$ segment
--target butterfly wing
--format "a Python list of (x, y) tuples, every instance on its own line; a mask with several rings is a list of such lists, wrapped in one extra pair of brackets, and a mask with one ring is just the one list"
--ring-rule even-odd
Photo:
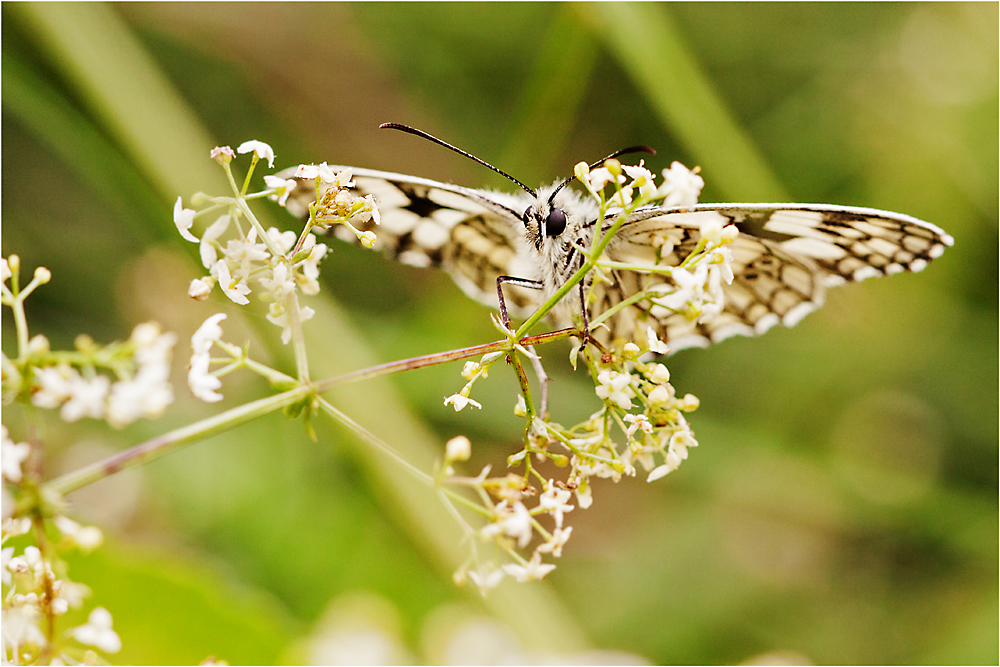
[[(377, 240), (374, 248), (405, 264), (421, 267), (440, 267), (447, 271), (466, 294), (487, 305), (497, 308), (496, 280), (501, 274), (537, 280), (538, 269), (524, 243), (519, 212), (528, 205), (521, 196), (471, 189), (412, 176), (352, 167), (355, 195), (374, 195), (380, 211), (380, 225), (370, 221), (358, 227), (362, 230), (375, 232)], [(514, 315), (521, 317), (531, 313), (541, 303), (538, 291), (509, 286), (504, 290), (508, 307)], [(287, 202), (288, 211), (305, 218), (316, 193), (314, 181), (301, 180)], [(329, 232), (345, 241), (358, 243), (356, 235), (346, 226), (336, 225)], [(281, 177), (290, 178), (292, 172), (286, 171)], [(332, 166), (335, 172), (346, 167)]]
[[(908, 216), (874, 209), (806, 204), (704, 204), (685, 210), (646, 207), (632, 214), (607, 250), (611, 260), (656, 265), (659, 246), (659, 265), (675, 266), (695, 248), (700, 237), (699, 228), (708, 220), (737, 225), (741, 233), (732, 246), (734, 281), (723, 287), (725, 302), (723, 313), (704, 322), (697, 322), (647, 302), (626, 308), (611, 326), (613, 336), (636, 336), (636, 329), (651, 325), (673, 350), (696, 346), (704, 347), (732, 336), (760, 334), (780, 322), (790, 327), (823, 303), (826, 287), (904, 271), (920, 271), (954, 242), (950, 236), (934, 225)], [(620, 270), (614, 274), (614, 285), (604, 285), (595, 312), (604, 310), (661, 279), (653, 275)]]

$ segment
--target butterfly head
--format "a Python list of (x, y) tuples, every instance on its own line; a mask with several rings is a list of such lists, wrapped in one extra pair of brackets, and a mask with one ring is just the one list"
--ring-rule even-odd
[(539, 201), (527, 207), (522, 216), (522, 221), (530, 237), (539, 245), (545, 237), (558, 237), (565, 231), (567, 224), (567, 216), (563, 209), (559, 208), (544, 200)]

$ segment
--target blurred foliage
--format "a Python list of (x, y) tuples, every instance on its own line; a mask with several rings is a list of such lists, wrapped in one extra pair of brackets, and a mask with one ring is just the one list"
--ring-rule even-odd
[[(704, 201), (734, 197), (839, 203), (903, 211), (945, 227), (957, 244), (927, 270), (832, 291), (825, 307), (795, 328), (671, 358), (675, 385), (703, 399), (692, 420), (702, 445), (680, 471), (651, 486), (639, 481), (597, 487), (595, 507), (573, 513), (574, 538), (539, 599), (517, 591), (490, 602), (490, 611), (536, 647), (573, 651), (592, 646), (631, 652), (655, 663), (735, 663), (765, 652), (789, 651), (819, 663), (997, 663), (997, 281), (998, 9), (996, 4), (750, 4), (593, 5), (509, 4), (121, 4), (105, 6), (3, 5), (3, 252), (52, 269), (55, 279), (29, 299), (29, 323), (63, 347), (82, 331), (104, 341), (125, 337), (135, 323), (154, 317), (184, 337), (221, 304), (185, 304), (184, 288), (198, 267), (169, 222), (173, 197), (214, 185), (208, 148), (255, 138), (271, 142), (282, 165), (327, 160), (482, 186), (506, 186), (486, 170), (425, 142), (375, 129), (381, 121), (407, 122), (444, 137), (530, 183), (564, 177), (575, 162), (641, 142), (659, 149), (646, 163), (660, 170), (675, 158), (704, 168)], [(435, 609), (447, 602), (481, 605), (450, 582), (448, 557), (414, 497), (398, 493), (381, 460), (331, 428), (312, 444), (298, 426), (275, 417), (77, 492), (75, 509), (113, 534), (112, 545), (73, 563), (73, 571), (113, 613), (125, 646), (121, 659), (135, 664), (197, 661), (210, 653), (237, 663), (305, 660), (305, 640), (329, 606), (348, 593), (375, 593), (397, 611), (399, 638), (418, 659)], [(331, 372), (494, 339), (487, 314), (438, 272), (415, 270), (337, 243), (323, 268), (332, 327), (314, 332), (313, 359), (330, 350)], [(412, 373), (341, 398), (354, 418), (395, 443), (412, 439), (423, 464), (446, 438), (464, 432), (474, 440), (474, 465), (501, 461), (518, 437), (512, 380), (499, 375), (476, 387), (483, 411), (456, 415), (440, 403), (460, 386), (457, 366)], [(110, 434), (91, 425), (50, 425), (46, 441), (54, 475), (209, 413), (185, 398), (163, 419)], [(555, 419), (568, 423), (595, 410), (597, 400), (555, 347), (547, 350)], [(259, 313), (234, 319), (232, 339), (249, 335), (260, 354), (288, 362)], [(257, 382), (226, 381), (227, 405), (267, 390)], [(4, 350), (14, 342), (4, 313)]]

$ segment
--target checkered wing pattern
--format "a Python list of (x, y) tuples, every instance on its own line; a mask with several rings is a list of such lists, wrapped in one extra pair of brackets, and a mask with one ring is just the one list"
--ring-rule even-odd
[[(622, 227), (607, 253), (613, 261), (657, 265), (657, 246), (660, 250), (659, 265), (675, 266), (697, 246), (701, 224), (712, 218), (724, 225), (735, 224), (741, 233), (732, 246), (734, 279), (731, 285), (724, 285), (725, 311), (706, 322), (695, 322), (656, 305), (638, 304), (623, 310), (611, 323), (612, 335), (629, 337), (651, 324), (674, 351), (688, 347), (703, 347), (735, 335), (757, 335), (780, 323), (792, 326), (823, 303), (826, 287), (904, 271), (918, 272), (953, 243), (952, 238), (934, 225), (900, 214), (873, 209), (805, 204), (702, 204), (682, 213), (653, 207), (638, 211)], [(662, 279), (649, 273), (615, 271), (613, 284), (603, 286), (593, 313), (597, 314)]]
[[(504, 193), (491, 193), (404, 175), (352, 167), (355, 192), (360, 196), (375, 195), (381, 218), (379, 226), (370, 221), (360, 227), (363, 231), (372, 230), (377, 236), (375, 248), (403, 263), (419, 267), (439, 267), (447, 271), (466, 294), (487, 305), (497, 308), (496, 280), (501, 274), (537, 280), (537, 268), (530, 260), (521, 230), (523, 226), (515, 210), (522, 210), (530, 203), (526, 198)], [(511, 313), (521, 318), (528, 315), (542, 304), (540, 291), (511, 286), (505, 288), (505, 299)], [(315, 199), (314, 181), (301, 181), (287, 202), (288, 211), (303, 218), (308, 214), (308, 207)], [(347, 242), (358, 243), (357, 237), (349, 228), (339, 225), (330, 230), (332, 234)], [(291, 178), (292, 169), (282, 173), (282, 178)], [(333, 165), (334, 172), (346, 168)]]

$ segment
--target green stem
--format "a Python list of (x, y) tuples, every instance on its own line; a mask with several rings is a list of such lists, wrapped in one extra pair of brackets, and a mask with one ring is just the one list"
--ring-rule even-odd
[(377, 448), (392, 459), (419, 480), (433, 486), (435, 481), (432, 476), (416, 467), (407, 461), (390, 446), (377, 436), (366, 429), (336, 408), (326, 400), (321, 397), (317, 397), (318, 405), (333, 419), (353, 432), (363, 440)]
[(199, 441), (280, 409), (301, 400), (312, 391), (308, 386), (301, 386), (286, 392), (255, 401), (154, 438), (115, 455), (52, 480), (43, 486), (43, 491), (65, 494), (121, 471), (155, 460), (186, 445)]
[[(317, 393), (324, 393), (336, 387), (406, 371), (496, 352), (508, 351), (512, 347), (510, 339), (501, 341), (410, 358), (355, 371), (347, 374), (315, 382), (313, 386)], [(520, 344), (529, 345), (545, 343), (567, 338), (578, 333), (572, 329), (564, 329), (558, 331), (527, 337), (520, 340)]]

